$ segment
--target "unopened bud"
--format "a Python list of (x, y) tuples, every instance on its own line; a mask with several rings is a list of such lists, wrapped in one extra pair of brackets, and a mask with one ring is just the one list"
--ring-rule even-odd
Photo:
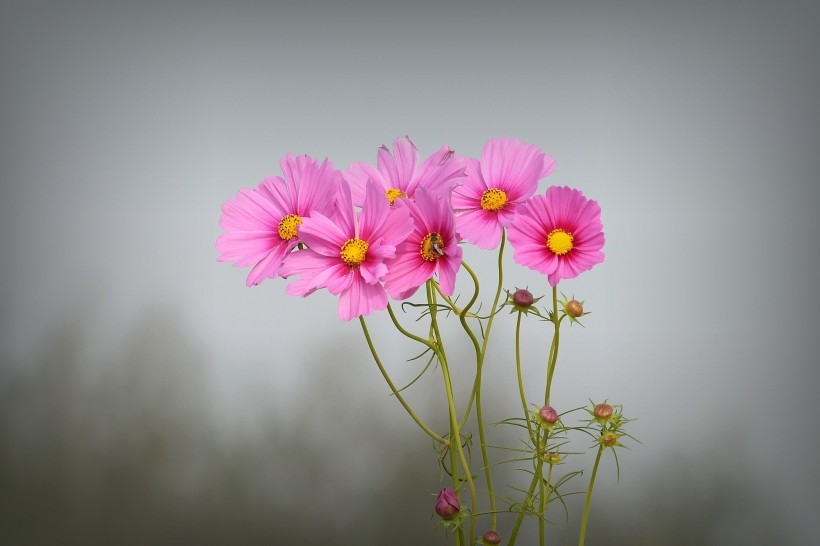
[(609, 447), (613, 447), (618, 444), (619, 435), (611, 431), (607, 431), (600, 437), (600, 441), (604, 446)]
[(542, 420), (546, 423), (551, 425), (556, 423), (559, 418), (557, 411), (551, 406), (543, 406), (539, 411), (539, 415)]
[(460, 510), (460, 505), (453, 489), (446, 487), (440, 491), (436, 500), (435, 511), (442, 519), (449, 520), (453, 518)]
[(593, 410), (593, 414), (596, 420), (602, 423), (608, 421), (613, 414), (613, 407), (606, 403), (601, 403), (594, 406)]
[(485, 532), (482, 536), (482, 540), (483, 544), (488, 545), (496, 545), (501, 543), (501, 537), (499, 533), (493, 530), (490, 530)]
[(525, 289), (519, 289), (514, 292), (513, 297), (513, 301), (517, 306), (522, 307), (529, 307), (534, 303), (534, 298), (532, 293)]
[(561, 459), (560, 454), (556, 452), (550, 452), (544, 457), (544, 461), (551, 465), (555, 465), (560, 463)]
[(567, 302), (566, 307), (567, 312), (573, 317), (576, 318), (580, 317), (584, 312), (582, 303), (574, 299)]

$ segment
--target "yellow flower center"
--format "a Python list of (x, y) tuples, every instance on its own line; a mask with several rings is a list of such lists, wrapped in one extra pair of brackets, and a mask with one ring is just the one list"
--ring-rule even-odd
[(445, 244), (441, 235), (435, 232), (432, 232), (424, 237), (420, 245), (420, 254), (425, 261), (431, 262), (436, 261), (439, 257), (444, 256), (444, 248)]
[(546, 245), (550, 251), (560, 256), (567, 254), (573, 247), (573, 238), (572, 234), (567, 232), (560, 228), (558, 228), (551, 231), (548, 235)]
[(353, 267), (358, 266), (365, 260), (367, 251), (369, 247), (369, 243), (357, 238), (349, 239), (341, 246), (340, 256), (346, 265)]
[(497, 211), (504, 207), (507, 201), (506, 193), (502, 190), (495, 188), (490, 188), (483, 193), (480, 204), (484, 210), (493, 211)]
[(297, 236), (297, 226), (302, 225), (302, 220), (298, 215), (292, 214), (288, 214), (278, 223), (278, 232), (280, 239), (285, 240), (291, 239)]
[(389, 201), (392, 206), (397, 198), (403, 198), (407, 197), (407, 194), (401, 190), (396, 188), (392, 188), (384, 192)]

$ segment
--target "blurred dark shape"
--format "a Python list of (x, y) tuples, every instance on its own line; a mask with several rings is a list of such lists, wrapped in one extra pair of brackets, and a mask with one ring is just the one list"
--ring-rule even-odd
[[(0, 371), (0, 544), (20, 546), (66, 544), (158, 545), (315, 544), (431, 545), (452, 543), (432, 518), (436, 492), (444, 485), (430, 445), (421, 434), (402, 434), (406, 429), (373, 411), (367, 398), (352, 392), (358, 385), (343, 378), (344, 366), (338, 366), (338, 344), (331, 344), (311, 364), (324, 379), (301, 407), (284, 416), (252, 398), (246, 404), (259, 404), (261, 426), (249, 434), (232, 434), (219, 422), (209, 394), (202, 356), (179, 329), (180, 319), (169, 314), (155, 313), (143, 318), (106, 357), (88, 357), (89, 335), (70, 322), (42, 344), (42, 353), (27, 362), (5, 362)], [(756, 499), (765, 494), (757, 482), (743, 481), (724, 469), (719, 457), (711, 457), (708, 464), (675, 461), (653, 478), (647, 476), (644, 496), (607, 502), (605, 494), (596, 494), (587, 543), (605, 545), (656, 545), (781, 544), (783, 535)], [(572, 521), (548, 529), (552, 544), (572, 544), (576, 537), (581, 497), (571, 500)], [(497, 473), (497, 488), (516, 483), (519, 472)], [(519, 544), (532, 544), (534, 524), (527, 522)], [(503, 513), (499, 518), (499, 533), (508, 533), (513, 517)], [(396, 404), (381, 392), (379, 404)], [(354, 464), (373, 456), (378, 464)]]
[[(431, 457), (418, 456), (430, 445), (407, 446), (382, 423), (370, 423), (364, 409), (337, 398), (344, 389), (330, 388), (318, 398), (329, 407), (344, 408), (348, 415), (334, 427), (353, 426), (349, 445), (324, 444), (316, 413), (301, 411), (286, 418), (270, 414), (271, 425), (250, 438), (227, 440), (217, 424), (204, 386), (201, 356), (177, 329), (173, 317), (161, 315), (147, 317), (129, 334), (119, 350), (104, 362), (83, 361), (84, 332), (69, 325), (43, 343), (43, 353), (31, 362), (3, 365), (0, 371), (0, 545), (101, 544), (134, 545), (195, 544), (417, 544), (421, 535), (427, 544), (449, 544), (431, 518), (435, 492), (440, 488), (439, 473)], [(372, 449), (389, 450), (385, 468), (373, 470), (374, 481), (363, 484), (357, 476), (348, 476), (343, 461)], [(329, 376), (327, 384), (340, 384)]]

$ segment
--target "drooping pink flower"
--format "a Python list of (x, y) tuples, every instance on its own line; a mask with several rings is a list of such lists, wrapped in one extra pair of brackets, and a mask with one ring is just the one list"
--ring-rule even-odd
[(601, 219), (601, 209), (596, 201), (585, 198), (581, 191), (567, 187), (548, 187), (545, 195), (537, 195), (518, 207), (516, 214), (508, 230), (509, 241), (514, 248), (514, 260), (520, 264), (547, 275), (549, 284), (555, 287), (561, 279), (573, 278), (604, 260), (602, 249), (605, 241)]
[(531, 197), (537, 190), (538, 182), (554, 169), (555, 161), (533, 145), (505, 138), (489, 140), (483, 148), (480, 161), (466, 158), (466, 173), (463, 183), (453, 189), (452, 204), (456, 212), (456, 229), (462, 237), (480, 248), (488, 250), (495, 248), (500, 242), (503, 228), (509, 225), (517, 206)]
[(288, 284), (286, 293), (305, 297), (320, 288), (327, 288), (330, 293), (340, 296), (338, 308), (340, 318), (346, 321), (386, 308), (387, 294), (381, 282), (387, 271), (386, 261), (395, 256), (396, 248), (413, 230), (413, 221), (407, 208), (393, 208), (375, 184), (369, 183), (366, 189), (366, 195), (361, 212), (355, 212), (347, 184), (342, 184), (335, 214), (330, 217), (320, 213), (314, 213), (299, 226), (299, 236), (308, 248), (292, 254), (280, 271), (281, 276), (299, 275), (300, 279)]
[(417, 189), (426, 188), (436, 191), (447, 191), (464, 176), (464, 159), (456, 155), (448, 146), (444, 146), (427, 158), (421, 166), (418, 165), (419, 152), (408, 136), (394, 139), (392, 155), (386, 146), (382, 145), (378, 150), (376, 167), (364, 162), (353, 163), (343, 174), (350, 185), (353, 203), (360, 207), (365, 197), (365, 190), (368, 180), (374, 183), (382, 190), (392, 206), (396, 199), (408, 197), (413, 198)]
[(385, 277), (385, 288), (391, 297), (398, 300), (405, 299), (413, 295), (417, 289), (437, 272), (442, 293), (450, 297), (454, 293), (456, 274), (462, 262), (463, 249), (458, 245), (452, 208), (447, 194), (438, 194), (424, 188), (419, 188), (413, 201), (403, 199), (396, 203), (396, 208), (405, 208), (409, 210), (414, 222), (413, 232), (397, 247), (396, 257), (388, 262), (388, 271)]
[(257, 285), (265, 279), (277, 277), (284, 260), (299, 242), (297, 227), (314, 212), (330, 213), (340, 185), (343, 181), (340, 172), (335, 170), (329, 161), (325, 160), (320, 164), (310, 157), (287, 154), (280, 163), (284, 178), (277, 176), (265, 178), (256, 188), (240, 190), (235, 198), (224, 203), (219, 224), (225, 231), (215, 242), (220, 254), (217, 261), (235, 261), (235, 267), (254, 266), (245, 280), (248, 286)]

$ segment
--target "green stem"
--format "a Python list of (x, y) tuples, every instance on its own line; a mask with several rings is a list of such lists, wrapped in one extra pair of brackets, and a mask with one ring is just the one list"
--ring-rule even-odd
[(366, 324), (364, 317), (360, 316), (360, 323), (364, 333), (367, 343), (375, 362), (395, 397), (405, 409), (413, 420), (417, 423), (419, 427), (435, 441), (444, 444), (448, 441), (430, 429), (416, 414), (402, 396), (390, 378), (379, 357), (373, 343)]
[(517, 377), (520, 396), (524, 415), (526, 420), (528, 435), (531, 441), (535, 441), (524, 389), (521, 363), (520, 342), (520, 332), (523, 312), (519, 311), (516, 324), (515, 343), (515, 353)]
[(402, 327), (394, 313), (392, 307), (388, 302), (387, 309), (389, 315), (395, 326), (401, 333), (407, 337), (427, 346), (427, 347), (434, 350), (433, 344), (428, 340), (415, 335), (408, 331), (403, 327)]
[(553, 306), (552, 321), (554, 324), (554, 332), (549, 354), (548, 358), (546, 387), (545, 392), (545, 405), (549, 405), (552, 381), (556, 365), (559, 345), (560, 323), (557, 308), (557, 287), (553, 287), (552, 292), (552, 300)]
[(536, 451), (536, 464), (531, 483), (525, 497), (525, 501), (526, 505), (522, 507), (516, 519), (508, 542), (508, 546), (514, 546), (518, 533), (527, 509), (532, 500), (536, 485), (541, 481), (541, 476), (543, 465), (543, 458), (537, 454), (538, 452), (540, 444), (540, 437), (539, 437), (535, 447)]
[(498, 284), (488, 320), (479, 360), (477, 363), (475, 392), (476, 396), (476, 416), (481, 450), (487, 483), (491, 517), (491, 529), (495, 530), (497, 526), (497, 510), (491, 469), (485, 436), (483, 414), (481, 400), (481, 382), (484, 360), (493, 322), (503, 288), (503, 255), (507, 233), (503, 229), (498, 256)]
[[(450, 422), (450, 451), (454, 490), (460, 492), (456, 461), (453, 456), (453, 442), (454, 442), (459, 461), (465, 472), (465, 477), (470, 493), (473, 512), (477, 511), (478, 505), (476, 492), (469, 463), (466, 458), (462, 444), (458, 417), (456, 411), (454, 393), (447, 359), (437, 321), (437, 309), (435, 299), (435, 292), (432, 286), (433, 280), (427, 282), (427, 295), (430, 308), (431, 328), (434, 334), (436, 342), (433, 347), (441, 366), (448, 406)], [(469, 544), (474, 542), (476, 519), (473, 515), (470, 520)]]
[(578, 545), (582, 546), (584, 545), (591, 501), (595, 480), (602, 452), (604, 451), (604, 446), (602, 443), (599, 447), (594, 464), (586, 496), (580, 531)]

